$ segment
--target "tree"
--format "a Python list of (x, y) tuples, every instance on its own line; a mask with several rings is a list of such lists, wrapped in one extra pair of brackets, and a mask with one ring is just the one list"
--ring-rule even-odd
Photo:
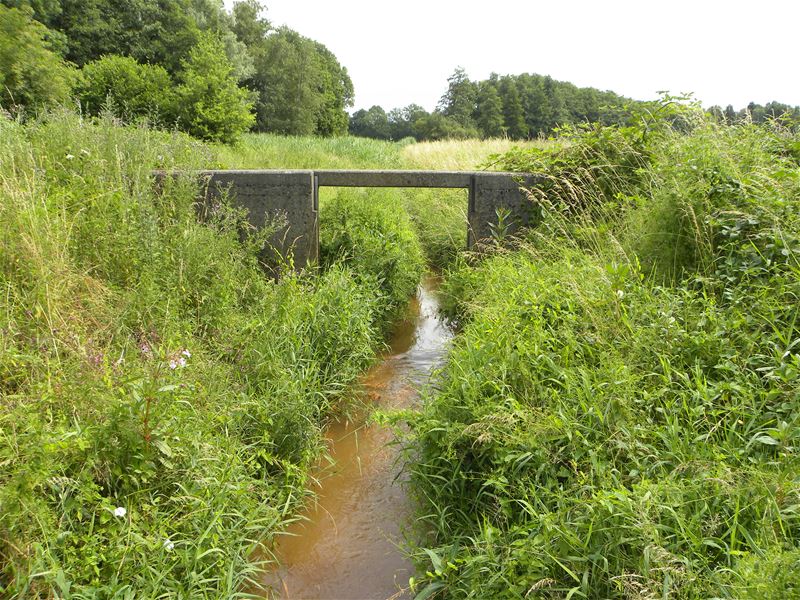
[(478, 137), (478, 133), (476, 129), (470, 128), (464, 126), (453, 118), (449, 117), (438, 111), (434, 112), (419, 119), (414, 125), (415, 137), (419, 140), (465, 139)]
[(266, 37), (255, 55), (255, 74), (246, 84), (257, 93), (257, 124), (259, 130), (292, 135), (339, 135), (347, 132), (348, 118), (344, 108), (352, 105), (354, 92), (352, 83), (346, 70), (325, 46), (307, 38), (288, 28), (282, 27)]
[(319, 73), (314, 70), (315, 58), (313, 49), (307, 40), (291, 29), (283, 27), (266, 37), (263, 50), (256, 58), (255, 73), (250, 84), (259, 96), (256, 104), (257, 114), (257, 126), (259, 130), (291, 135), (309, 135), (314, 133), (316, 125), (316, 116), (321, 104), (319, 93)]
[(476, 85), (470, 81), (463, 67), (458, 67), (448, 79), (448, 89), (439, 101), (438, 109), (444, 116), (449, 117), (466, 128), (475, 129), (475, 123), (473, 119), (473, 113), (475, 112), (477, 93)]
[(232, 11), (232, 24), (231, 28), (236, 37), (249, 48), (254, 48), (260, 46), (271, 28), (270, 22), (261, 16), (264, 10), (264, 8), (258, 0), (241, 0), (234, 3)]
[(507, 135), (513, 139), (521, 139), (527, 136), (528, 132), (525, 120), (525, 116), (520, 97), (515, 80), (511, 76), (507, 76), (500, 79), (498, 90), (500, 98), (502, 102), (502, 109), (504, 125)]
[(67, 58), (80, 66), (106, 55), (115, 54), (130, 56), (142, 63), (161, 64), (172, 74), (176, 74), (192, 47), (196, 45), (201, 31), (197, 24), (190, 0), (62, 0), (60, 14), (46, 25), (63, 33), (68, 41)]
[(83, 109), (90, 114), (97, 114), (104, 108), (121, 118), (128, 119), (145, 116), (159, 123), (165, 123), (171, 120), (175, 109), (172, 79), (164, 68), (158, 65), (140, 64), (130, 57), (111, 55), (87, 64), (82, 70), (83, 78), (78, 90)]
[(399, 140), (409, 137), (414, 137), (415, 133), (415, 124), (421, 119), (428, 116), (429, 113), (422, 107), (416, 104), (411, 104), (402, 108), (396, 108), (390, 111), (388, 115), (389, 124), (391, 133), (390, 138), (394, 140)]
[(483, 138), (499, 137), (504, 134), (504, 119), (502, 102), (494, 82), (490, 80), (482, 82), (478, 85), (477, 102), (475, 117), (477, 124)]
[(341, 65), (333, 54), (322, 44), (314, 42), (317, 59), (316, 69), (320, 71), (320, 80), (318, 90), (321, 97), (321, 101), (316, 116), (315, 133), (322, 136), (343, 135), (348, 132), (349, 118), (345, 109), (353, 105), (354, 95), (354, 88), (346, 68)]
[(350, 119), (350, 125), (349, 129), (350, 133), (356, 136), (387, 140), (391, 138), (391, 132), (390, 125), (387, 114), (382, 107), (376, 105), (367, 110), (361, 109), (355, 112)]
[(66, 102), (70, 95), (71, 87), (76, 79), (76, 72), (70, 65), (66, 64), (60, 56), (51, 50), (47, 40), (48, 31), (43, 25), (33, 20), (33, 11), (29, 8), (19, 9), (0, 6), (0, 105), (7, 107), (19, 106), (30, 107), (44, 107)]
[[(10, 8), (15, 8), (32, 11), (33, 18), (44, 25), (49, 28), (54, 20), (59, 17), (62, 11), (61, 0), (0, 0), (0, 5), (4, 5)], [(48, 43), (49, 49), (63, 57), (67, 49), (67, 38), (60, 32), (49, 29), (45, 38)]]
[(176, 91), (178, 110), (179, 126), (194, 136), (204, 139), (229, 143), (253, 125), (254, 118), (251, 112), (252, 107), (249, 91), (238, 87), (234, 70), (224, 51), (224, 45), (218, 37), (210, 33), (204, 33), (183, 64), (181, 83)]

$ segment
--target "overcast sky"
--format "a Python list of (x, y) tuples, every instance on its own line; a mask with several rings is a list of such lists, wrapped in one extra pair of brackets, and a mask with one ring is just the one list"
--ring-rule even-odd
[[(485, 79), (492, 71), (500, 74), (537, 73), (576, 84), (610, 90), (637, 99), (655, 99), (657, 91), (692, 92), (705, 106), (733, 104), (737, 109), (752, 101), (762, 104), (774, 100), (800, 106), (800, 0), (784, 0), (741, 3), (736, 0), (637, 0), (482, 0), (403, 0), (399, 2), (351, 0), (262, 0), (267, 7), (266, 17), (276, 26), (284, 24), (326, 45), (349, 71), (355, 87), (355, 109), (379, 105), (388, 110), (415, 102), (432, 111), (445, 89), (447, 78), (458, 65), (464, 67), (472, 80)], [(229, 8), (234, 0), (224, 0)]]

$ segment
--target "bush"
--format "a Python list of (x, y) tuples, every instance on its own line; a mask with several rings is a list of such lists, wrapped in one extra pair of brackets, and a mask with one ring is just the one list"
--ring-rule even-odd
[(365, 284), (373, 286), (379, 295), (383, 314), (379, 320), (387, 324), (394, 320), (415, 292), (424, 268), (423, 256), (420, 244), (407, 214), (401, 208), (402, 200), (398, 191), (373, 189), (366, 191), (343, 190), (321, 208), (321, 239), (320, 258), (323, 266), (341, 262), (350, 267)]
[(166, 124), (173, 119), (175, 104), (172, 79), (164, 68), (157, 65), (141, 64), (132, 58), (114, 55), (109, 55), (87, 64), (82, 70), (83, 80), (77, 91), (84, 110), (91, 114), (99, 114), (101, 110), (105, 110), (125, 120), (132, 121), (139, 117), (146, 117), (152, 122)]
[(202, 35), (199, 42), (191, 51), (187, 60), (183, 62), (183, 67), (180, 77), (181, 81), (176, 93), (178, 108), (177, 116), (180, 128), (201, 139), (231, 143), (242, 133), (250, 129), (255, 121), (252, 111), (252, 104), (249, 92), (238, 85), (234, 70), (225, 53), (224, 43), (211, 33)]

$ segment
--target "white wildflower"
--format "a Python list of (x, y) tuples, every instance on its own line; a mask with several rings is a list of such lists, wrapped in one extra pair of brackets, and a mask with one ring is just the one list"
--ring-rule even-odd
[(127, 512), (125, 508), (120, 506), (121, 507), (116, 507), (113, 512), (114, 517), (124, 518), (126, 516)]
[(616, 295), (618, 299), (622, 299), (623, 298), (625, 294), (623, 290), (616, 290)]
[(181, 353), (183, 357), (189, 358), (191, 357), (191, 353), (187, 350), (189, 349), (184, 349)]
[(163, 542), (163, 548), (169, 552), (173, 551), (174, 550), (175, 544), (173, 541), (168, 538)]
[(72, 160), (76, 157), (73, 155), (68, 153), (65, 158), (67, 159), (65, 160)]

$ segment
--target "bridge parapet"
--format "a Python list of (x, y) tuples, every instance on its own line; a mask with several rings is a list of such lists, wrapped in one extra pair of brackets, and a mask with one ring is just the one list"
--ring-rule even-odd
[(318, 260), (319, 250), (318, 193), (320, 187), (363, 187), (460, 188), (469, 190), (468, 219), (468, 247), (473, 248), (482, 241), (491, 238), (498, 225), (498, 215), (504, 215), (504, 234), (513, 234), (522, 227), (530, 225), (534, 217), (534, 206), (523, 188), (534, 187), (539, 179), (534, 175), (492, 172), (370, 170), (213, 170), (199, 173), (205, 182), (203, 190), (206, 204), (211, 203), (222, 194), (227, 194), (234, 205), (247, 209), (250, 223), (259, 229), (270, 219), (285, 219), (284, 225), (272, 235), (265, 259), (274, 259), (274, 251), (284, 256), (292, 249), (296, 268), (301, 268)]

